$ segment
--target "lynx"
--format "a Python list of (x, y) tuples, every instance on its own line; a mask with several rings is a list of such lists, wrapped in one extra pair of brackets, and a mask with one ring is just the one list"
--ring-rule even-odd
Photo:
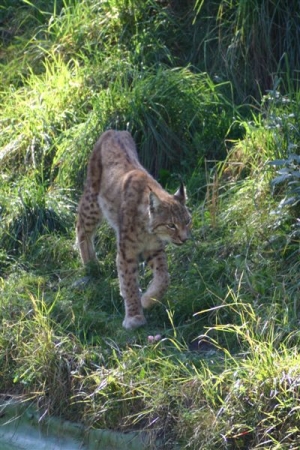
[[(165, 244), (169, 242), (179, 245), (183, 244), (188, 238), (190, 233), (191, 217), (185, 205), (186, 201), (185, 189), (182, 183), (177, 192), (173, 196), (166, 192), (161, 186), (146, 170), (140, 163), (134, 141), (129, 132), (109, 130), (104, 133), (96, 143), (88, 164), (86, 185), (78, 207), (78, 216), (76, 228), (77, 234), (77, 240), (82, 260), (84, 264), (96, 259), (94, 247), (94, 233), (104, 217), (114, 230), (117, 238), (117, 268), (120, 287), (120, 292), (125, 304), (125, 318), (122, 325), (127, 329), (134, 329), (147, 323), (142, 308), (148, 308), (163, 295), (169, 284), (169, 277), (165, 252)], [(138, 267), (141, 257), (153, 272), (153, 279), (145, 293), (141, 296), (138, 280)]]

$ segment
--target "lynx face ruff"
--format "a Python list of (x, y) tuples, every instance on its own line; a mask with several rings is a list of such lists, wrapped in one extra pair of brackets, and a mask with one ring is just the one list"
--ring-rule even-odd
[[(120, 286), (120, 291), (125, 303), (125, 318), (122, 325), (129, 330), (144, 325), (146, 321), (142, 308), (148, 308), (163, 295), (169, 285), (169, 277), (164, 249), (166, 243), (170, 242), (181, 246), (189, 237), (190, 231), (191, 217), (185, 205), (186, 197), (183, 184), (173, 196), (167, 193), (142, 166), (139, 161), (134, 141), (129, 132), (109, 130), (104, 133), (97, 142), (92, 153), (89, 161), (85, 188), (79, 204), (77, 226), (77, 240), (82, 260), (84, 264), (96, 259), (93, 241), (95, 231), (104, 217), (116, 232), (117, 240), (117, 267)], [(145, 293), (141, 295), (138, 282), (138, 266), (141, 256), (153, 273), (153, 279)]]

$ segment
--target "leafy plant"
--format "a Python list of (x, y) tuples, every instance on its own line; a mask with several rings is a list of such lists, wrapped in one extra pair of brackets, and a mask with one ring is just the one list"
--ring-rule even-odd
[(297, 153), (300, 143), (300, 132), (298, 126), (299, 109), (298, 108), (298, 92), (289, 96), (283, 96), (276, 88), (279, 84), (279, 79), (274, 90), (270, 91), (263, 99), (263, 107), (266, 107), (265, 127), (273, 132), (275, 142), (280, 150), (281, 158), (279, 158), (269, 161), (269, 165), (275, 167), (278, 175), (272, 179), (271, 184), (274, 192), (277, 191), (279, 186), (285, 186), (284, 191), (284, 197), (280, 203), (279, 208), (286, 206), (293, 206), (297, 205), (300, 199), (300, 157)]
[(272, 179), (271, 184), (274, 190), (280, 184), (286, 184), (285, 194), (284, 198), (280, 201), (279, 208), (287, 206), (293, 206), (297, 205), (300, 200), (300, 155), (295, 154), (291, 153), (287, 159), (274, 160), (269, 163), (272, 166), (276, 167), (278, 175)]

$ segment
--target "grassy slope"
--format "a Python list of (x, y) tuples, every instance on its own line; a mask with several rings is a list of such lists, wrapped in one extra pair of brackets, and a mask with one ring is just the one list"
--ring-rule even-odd
[[(298, 401), (299, 357), (298, 352), (299, 234), (296, 209), (277, 208), (286, 191), (278, 184), (274, 185), (276, 195), (271, 195), (270, 185), (275, 169), (267, 165), (268, 161), (287, 157), (288, 149), (299, 143), (297, 93), (290, 91), (288, 98), (271, 91), (250, 121), (233, 102), (230, 83), (218, 83), (187, 63), (191, 60), (202, 70), (197, 44), (207, 31), (201, 21), (191, 27), (195, 14), (190, 4), (183, 13), (180, 3), (169, 6), (153, 2), (76, 2), (52, 3), (35, 2), (35, 7), (18, 2), (7, 2), (1, 24), (7, 39), (1, 53), (1, 160), (0, 217), (1, 331), (0, 335), (1, 391), (29, 396), (44, 411), (99, 427), (146, 430), (153, 440), (158, 436), (164, 440), (163, 448), (188, 447), (197, 449), (244, 448), (297, 448), (300, 443)], [(89, 268), (90, 283), (77, 284), (85, 274), (73, 245), (76, 202), (82, 189), (87, 157), (98, 134), (108, 127), (128, 128), (136, 138), (143, 163), (171, 190), (176, 188), (176, 173), (182, 173), (189, 191), (194, 225), (193, 240), (181, 249), (167, 248), (172, 282), (163, 302), (147, 314), (147, 327), (128, 333), (121, 326), (123, 312), (115, 266), (115, 245), (113, 233), (104, 225), (98, 233), (99, 266)], [(212, 344), (205, 352), (190, 351), (193, 340), (205, 334)], [(148, 335), (162, 334), (164, 339), (153, 345), (148, 343)], [(150, 275), (141, 268), (142, 287), (147, 285)], [(225, 138), (230, 151), (225, 162), (215, 166), (214, 160), (224, 161), (226, 153)]]

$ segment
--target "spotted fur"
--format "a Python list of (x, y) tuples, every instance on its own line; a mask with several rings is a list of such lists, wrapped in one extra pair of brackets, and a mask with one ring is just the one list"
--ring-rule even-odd
[[(117, 267), (120, 286), (120, 291), (125, 303), (125, 318), (122, 325), (129, 330), (144, 325), (146, 321), (142, 308), (148, 308), (163, 295), (169, 284), (169, 276), (164, 248), (167, 241), (179, 245), (183, 244), (189, 238), (191, 218), (185, 205), (186, 196), (183, 184), (174, 195), (167, 193), (161, 186), (143, 167), (139, 161), (134, 141), (129, 132), (109, 130), (104, 133), (97, 142), (89, 160), (86, 185), (78, 207), (77, 234), (77, 240), (82, 260), (84, 264), (96, 259), (94, 245), (94, 234), (102, 219), (106, 219), (115, 231), (117, 238)], [(141, 256), (153, 273), (153, 279), (145, 293), (141, 296), (138, 281), (138, 266)]]

